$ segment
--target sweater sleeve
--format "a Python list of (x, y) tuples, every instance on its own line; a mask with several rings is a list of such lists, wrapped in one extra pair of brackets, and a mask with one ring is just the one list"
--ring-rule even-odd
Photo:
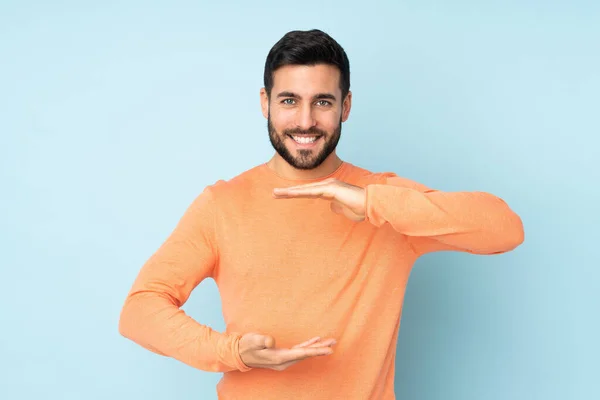
[(160, 355), (171, 357), (191, 366), (205, 371), (220, 372), (235, 370), (246, 371), (251, 369), (242, 362), (239, 353), (240, 333), (220, 333), (195, 321), (180, 308), (186, 302), (194, 288), (203, 280), (211, 275), (218, 258), (214, 227), (215, 211), (212, 193), (208, 187), (190, 205), (172, 232), (166, 240), (142, 267), (126, 299), (120, 315), (119, 330), (122, 335), (143, 347)]
[(366, 219), (377, 226), (388, 223), (397, 231), (407, 236), (408, 240), (418, 255), (439, 251), (459, 251), (477, 254), (497, 254), (507, 252), (519, 246), (524, 240), (524, 231), (521, 219), (501, 198), (485, 192), (445, 192), (428, 188), (422, 185), (397, 176), (393, 174), (387, 174), (383, 182), (366, 185)]

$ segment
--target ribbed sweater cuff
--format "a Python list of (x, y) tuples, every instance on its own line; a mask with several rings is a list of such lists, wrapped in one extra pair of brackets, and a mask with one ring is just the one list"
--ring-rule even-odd
[(231, 343), (231, 353), (232, 351), (234, 365), (239, 371), (244, 372), (251, 370), (252, 368), (247, 366), (242, 360), (239, 349), (239, 345), (242, 335), (240, 334), (233, 334), (233, 339)]

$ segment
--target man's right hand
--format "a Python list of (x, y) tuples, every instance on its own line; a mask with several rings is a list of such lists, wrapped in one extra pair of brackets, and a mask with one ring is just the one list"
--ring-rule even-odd
[(294, 346), (290, 349), (284, 348), (276, 348), (274, 338), (270, 336), (253, 333), (249, 333), (242, 336), (239, 343), (239, 348), (240, 356), (245, 365), (252, 368), (266, 368), (281, 371), (302, 360), (311, 357), (329, 355), (333, 353), (332, 346), (336, 343), (335, 339), (329, 339), (321, 340), (318, 336), (307, 341)]

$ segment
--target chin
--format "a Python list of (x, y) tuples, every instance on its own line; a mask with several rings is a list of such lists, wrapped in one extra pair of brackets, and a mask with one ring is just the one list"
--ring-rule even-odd
[(309, 170), (314, 169), (320, 166), (322, 164), (318, 162), (318, 157), (314, 156), (309, 159), (294, 157), (293, 162), (289, 162), (289, 164), (293, 166), (295, 168), (301, 170)]

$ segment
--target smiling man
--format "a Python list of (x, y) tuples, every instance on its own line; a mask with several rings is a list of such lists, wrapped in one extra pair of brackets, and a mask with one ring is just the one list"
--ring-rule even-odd
[(285, 65), (279, 68), (271, 79), (266, 81), (265, 86), (261, 91), (261, 98), (263, 114), (267, 119), (270, 140), (278, 155), (272, 160), (281, 164), (274, 168), (285, 168), (285, 165), (297, 170), (310, 171), (308, 176), (317, 176), (322, 172), (314, 170), (318, 168), (331, 171), (340, 163), (339, 157), (331, 157), (335, 150), (341, 135), (342, 123), (348, 118), (351, 102), (351, 93), (340, 85), (340, 68), (329, 64), (318, 64), (316, 65)]
[[(275, 154), (271, 159), (227, 181), (221, 180), (205, 188), (188, 208), (168, 238), (142, 267), (125, 301), (119, 325), (120, 333), (147, 349), (181, 361), (200, 370), (225, 373), (217, 387), (218, 399), (357, 399), (394, 399), (394, 362), (404, 294), (411, 268), (418, 257), (434, 251), (455, 251), (490, 255), (511, 251), (524, 241), (522, 221), (502, 199), (486, 192), (443, 192), (388, 172), (375, 173), (341, 160), (336, 153), (343, 123), (348, 119), (352, 103), (349, 62), (345, 52), (333, 38), (318, 30), (289, 32), (272, 48), (267, 57), (260, 99)], [(206, 278), (213, 278), (219, 288), (226, 331), (221, 333), (190, 318), (181, 308), (197, 285)]]

